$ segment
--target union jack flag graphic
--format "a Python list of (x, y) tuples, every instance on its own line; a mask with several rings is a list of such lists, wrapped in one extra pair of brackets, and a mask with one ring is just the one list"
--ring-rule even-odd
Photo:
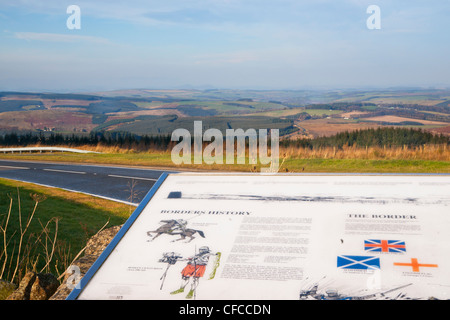
[(406, 252), (406, 248), (405, 241), (399, 240), (376, 240), (372, 239), (370, 240), (365, 240), (364, 243), (364, 247), (366, 251), (375, 252), (398, 253), (402, 253)]

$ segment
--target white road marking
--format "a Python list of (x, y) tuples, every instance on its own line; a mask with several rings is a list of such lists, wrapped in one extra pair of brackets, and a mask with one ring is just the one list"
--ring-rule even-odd
[(22, 167), (8, 166), (0, 166), (0, 168), (4, 168), (15, 169), (31, 169), (27, 167)]
[(45, 171), (58, 172), (67, 173), (82, 174), (86, 174), (86, 172), (72, 171), (63, 170), (51, 169), (42, 169)]
[(107, 175), (110, 177), (122, 178), (131, 179), (146, 180), (153, 181), (157, 181), (158, 179), (149, 178), (135, 177), (126, 176), (114, 175)]

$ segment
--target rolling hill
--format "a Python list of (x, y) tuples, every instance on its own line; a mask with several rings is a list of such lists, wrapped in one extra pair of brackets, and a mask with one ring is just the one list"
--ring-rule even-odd
[(0, 92), (0, 132), (56, 132), (64, 134), (86, 134), (93, 131), (118, 131), (144, 135), (169, 134), (177, 128), (191, 129), (194, 120), (202, 120), (205, 128), (217, 128), (221, 130), (231, 128), (280, 129), (280, 135), (286, 138), (329, 136), (340, 132), (389, 126), (393, 127), (420, 128), (427, 131), (446, 135), (450, 135), (450, 90), (395, 89), (370, 91), (309, 91), (303, 90), (293, 91), (219, 90), (146, 90), (142, 89), (92, 93), (52, 93)]

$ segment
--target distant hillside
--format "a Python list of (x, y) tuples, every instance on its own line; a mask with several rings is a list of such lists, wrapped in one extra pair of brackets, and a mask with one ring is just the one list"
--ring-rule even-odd
[(362, 91), (256, 90), (150, 90), (140, 89), (103, 92), (93, 94), (77, 93), (50, 93), (0, 92), (0, 133), (21, 132), (51, 132), (65, 134), (80, 134), (85, 135), (91, 132), (127, 132), (140, 135), (167, 134), (178, 128), (190, 128), (195, 120), (202, 120), (206, 128), (213, 127), (222, 130), (229, 128), (279, 129), (284, 139), (292, 139), (331, 136), (341, 132), (386, 127), (419, 128), (428, 132), (450, 135), (450, 90), (419, 90), (415, 89)]

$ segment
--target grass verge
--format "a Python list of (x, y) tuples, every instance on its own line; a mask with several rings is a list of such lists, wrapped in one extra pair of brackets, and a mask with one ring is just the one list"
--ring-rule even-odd
[[(382, 158), (334, 158), (327, 155), (317, 155), (306, 157), (302, 157), (293, 155), (280, 160), (280, 172), (309, 172), (370, 173), (389, 173), (393, 172), (400, 173), (450, 173), (450, 161), (444, 160), (420, 159), (404, 159), (392, 158), (388, 156), (384, 159)], [(248, 158), (245, 164), (214, 164), (210, 165), (206, 164), (199, 165), (191, 164), (176, 165), (172, 162), (170, 152), (150, 153), (143, 153), (120, 153), (86, 154), (57, 153), (49, 154), (24, 154), (20, 155), (14, 154), (1, 154), (0, 159), (60, 162), (91, 164), (138, 166), (175, 170), (185, 170), (189, 169), (196, 170), (217, 171), (260, 172), (261, 166), (259, 165), (255, 166), (248, 164)]]
[(106, 224), (108, 226), (119, 225), (125, 222), (130, 213), (130, 206), (115, 202), (82, 194), (20, 182), (0, 179), (0, 278), (17, 284), (28, 269), (40, 272), (50, 272), (58, 276), (64, 272), (75, 257), (85, 245), (87, 240)]
[(292, 172), (324, 172), (347, 173), (450, 173), (450, 163), (445, 161), (415, 160), (379, 160), (357, 159), (297, 159), (291, 160), (287, 159), (281, 170), (282, 172), (284, 167), (285, 168)]

